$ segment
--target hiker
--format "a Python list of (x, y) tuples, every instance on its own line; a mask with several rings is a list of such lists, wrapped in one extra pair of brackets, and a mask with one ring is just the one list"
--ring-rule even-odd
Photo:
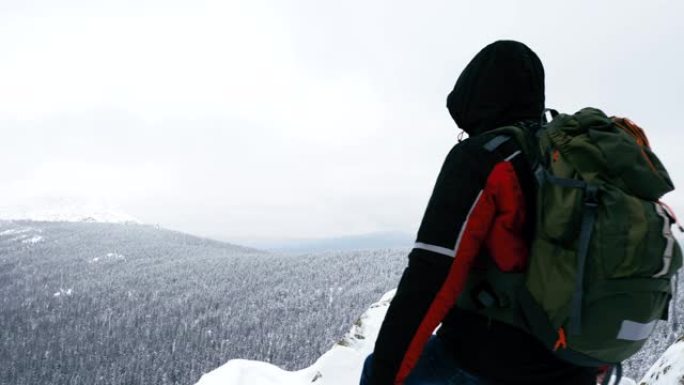
[[(534, 178), (528, 161), (514, 140), (492, 144), (492, 136), (486, 132), (509, 124), (535, 131), (539, 126), (544, 109), (544, 69), (537, 55), (524, 44), (513, 41), (497, 41), (482, 49), (462, 72), (447, 100), (448, 111), (458, 125), (470, 137), (454, 146), (446, 158), (420, 226), (415, 245), (409, 255), (409, 261), (377, 338), (374, 352), (366, 360), (361, 377), (361, 385), (474, 384), (555, 384), (596, 385), (597, 368), (573, 365), (557, 357), (535, 337), (518, 328), (461, 308), (457, 304), (470, 274), (493, 263), (503, 272), (524, 271), (528, 260), (535, 204)], [(439, 330), (433, 336), (433, 331), (441, 323)], [(490, 143), (495, 150), (486, 150)]]

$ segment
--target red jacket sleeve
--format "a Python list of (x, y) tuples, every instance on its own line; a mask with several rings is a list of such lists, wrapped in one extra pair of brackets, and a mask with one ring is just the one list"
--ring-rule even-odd
[(524, 220), (524, 200), (512, 166), (509, 161), (485, 152), (479, 148), (473, 148), (456, 146), (448, 156), (438, 179), (420, 228), (416, 244), (409, 256), (409, 265), (405, 270), (376, 342), (371, 383), (375, 385), (402, 384), (417, 362), (425, 344), (439, 324), (457, 300), (464, 287), (470, 268), (482, 247), (487, 247), (500, 267), (524, 266), (527, 249), (523, 237), (517, 234), (523, 226), (515, 226)]

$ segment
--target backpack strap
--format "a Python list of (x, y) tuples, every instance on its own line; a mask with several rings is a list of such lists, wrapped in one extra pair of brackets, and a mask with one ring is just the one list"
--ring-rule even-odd
[(532, 295), (526, 287), (522, 286), (517, 290), (516, 295), (518, 301), (519, 309), (527, 330), (537, 337), (547, 348), (553, 351), (555, 355), (564, 360), (579, 366), (594, 367), (598, 367), (609, 363), (591, 357), (576, 351), (563, 345), (565, 330), (555, 330), (544, 310), (535, 300)]
[(584, 287), (584, 275), (586, 267), (586, 261), (589, 249), (590, 242), (597, 216), (598, 200), (598, 189), (597, 185), (587, 184), (584, 190), (584, 210), (582, 218), (578, 242), (577, 259), (577, 268), (575, 288), (571, 306), (570, 321), (570, 332), (574, 335), (581, 335), (582, 306)]
[(598, 195), (599, 189), (597, 185), (584, 182), (580, 180), (564, 178), (560, 178), (552, 175), (540, 165), (535, 169), (535, 175), (540, 186), (544, 181), (564, 187), (580, 189), (584, 191), (584, 207), (579, 234), (577, 256), (577, 269), (575, 286), (571, 304), (570, 315), (570, 333), (573, 335), (581, 335), (582, 308), (584, 287), (584, 277), (585, 273), (587, 256), (595, 222), (597, 218), (598, 200)]
[(497, 148), (510, 139), (510, 136), (506, 135), (497, 135), (489, 141), (483, 146), (486, 150), (490, 152), (494, 152)]

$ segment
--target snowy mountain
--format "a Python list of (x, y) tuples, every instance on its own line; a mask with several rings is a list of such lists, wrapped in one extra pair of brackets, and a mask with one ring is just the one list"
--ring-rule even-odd
[(235, 358), (268, 361), (287, 369), (309, 366), (344, 334), (367, 305), (396, 284), (405, 264), (406, 250), (377, 250), (358, 252), (333, 252), (295, 255), (270, 253), (147, 225), (114, 223), (9, 221), (0, 221), (0, 384), (20, 385), (46, 384), (101, 385), (159, 384), (176, 385), (194, 384), (204, 374)]
[(247, 272), (260, 268), (254, 261), (264, 255), (252, 249), (149, 226), (134, 224), (74, 222), (0, 221), (0, 373), (0, 384), (26, 385), (35, 384), (123, 385), (134, 384), (187, 384), (197, 381), (201, 373), (218, 366), (211, 361), (224, 352), (244, 356), (244, 351), (232, 352), (215, 341), (226, 333), (239, 333), (244, 322), (230, 323), (230, 308), (243, 310), (231, 298), (239, 298), (246, 285), (235, 285), (236, 277), (248, 278)]
[[(358, 384), (364, 360), (368, 354), (372, 352), (380, 327), (395, 291), (390, 291), (374, 304), (355, 322), (350, 331), (327, 352), (320, 357), (314, 364), (302, 370), (288, 371), (267, 363), (247, 360), (231, 360), (219, 368), (204, 375), (196, 385), (309, 385), (347, 385)], [(684, 338), (681, 338), (666, 351), (647, 373), (639, 385), (677, 385), (684, 384)], [(631, 378), (623, 378), (619, 385), (637, 385)]]
[(110, 206), (102, 202), (94, 201), (85, 201), (76, 199), (62, 198), (43, 198), (29, 199), (21, 204), (15, 203), (9, 206), (0, 206), (0, 219), (7, 220), (24, 220), (48, 222), (91, 222), (114, 223), (141, 223), (138, 219), (116, 208)]

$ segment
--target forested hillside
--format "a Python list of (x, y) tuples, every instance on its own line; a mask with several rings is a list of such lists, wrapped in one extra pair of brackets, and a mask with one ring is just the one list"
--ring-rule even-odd
[(405, 261), (405, 252), (386, 250), (305, 255), (277, 255), (147, 226), (133, 224), (1, 222), (0, 230), (0, 384), (187, 384), (196, 382), (201, 375), (236, 357), (269, 361), (287, 368), (307, 366), (339, 339), (368, 303), (395, 284)]

